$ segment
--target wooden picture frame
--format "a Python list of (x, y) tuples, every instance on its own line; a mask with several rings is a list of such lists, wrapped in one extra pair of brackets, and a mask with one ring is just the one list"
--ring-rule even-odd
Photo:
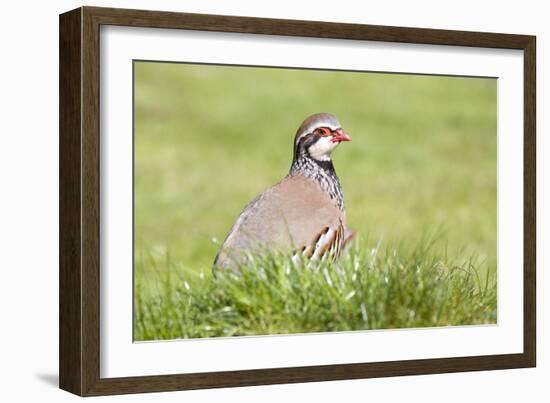
[[(60, 15), (60, 296), (60, 340), (59, 349), (60, 388), (82, 396), (101, 395), (319, 381), (533, 367), (536, 362), (536, 313), (535, 306), (536, 226), (535, 115), (536, 109), (535, 36), (320, 22), (211, 15), (88, 7), (82, 7)], [(523, 353), (495, 355), (281, 368), (115, 378), (100, 378), (99, 252), (100, 244), (100, 206), (99, 138), (100, 88), (99, 81), (100, 29), (101, 25), (111, 25), (208, 31), (393, 42), (523, 50), (524, 70), (524, 260)]]

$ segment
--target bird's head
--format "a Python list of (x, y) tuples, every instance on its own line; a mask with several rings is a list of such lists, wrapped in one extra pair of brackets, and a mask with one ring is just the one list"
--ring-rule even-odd
[(337, 147), (339, 143), (346, 141), (351, 141), (351, 137), (343, 130), (338, 120), (334, 115), (326, 113), (318, 113), (308, 117), (299, 127), (296, 134), (294, 148), (294, 153), (295, 157), (304, 154), (318, 161), (330, 161), (332, 151)]

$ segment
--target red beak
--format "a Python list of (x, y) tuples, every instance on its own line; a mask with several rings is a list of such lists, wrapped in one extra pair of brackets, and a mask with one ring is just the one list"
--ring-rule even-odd
[(341, 129), (337, 129), (331, 140), (331, 142), (337, 142), (352, 141), (351, 137), (345, 132)]

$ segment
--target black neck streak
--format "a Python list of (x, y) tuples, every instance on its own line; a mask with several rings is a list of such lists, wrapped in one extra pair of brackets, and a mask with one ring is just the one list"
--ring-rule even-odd
[(330, 159), (322, 161), (311, 157), (307, 151), (308, 147), (314, 143), (317, 139), (311, 134), (300, 139), (294, 150), (294, 156), (289, 175), (293, 176), (300, 175), (315, 180), (330, 197), (332, 199), (336, 201), (340, 208), (344, 209), (344, 205), (342, 189), (332, 161)]
[(328, 173), (333, 173), (336, 177), (336, 174), (332, 160), (330, 159), (322, 161), (318, 160), (315, 159), (310, 157), (313, 162), (317, 164), (320, 168), (324, 170)]

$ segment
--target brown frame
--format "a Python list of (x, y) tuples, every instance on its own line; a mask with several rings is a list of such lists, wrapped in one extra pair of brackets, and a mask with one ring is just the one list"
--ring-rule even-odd
[[(532, 367), (536, 366), (536, 268), (536, 152), (535, 148), (536, 78), (536, 40), (535, 36), (320, 22), (211, 15), (88, 7), (82, 7), (60, 15), (60, 278), (60, 340), (59, 349), (60, 371), (60, 388), (83, 396), (303, 382), (469, 371)], [(114, 25), (326, 38), (516, 49), (524, 50), (524, 351), (520, 354), (511, 354), (299, 367), (116, 378), (100, 378), (99, 257), (99, 200), (100, 183), (99, 160), (99, 29), (101, 25)]]

